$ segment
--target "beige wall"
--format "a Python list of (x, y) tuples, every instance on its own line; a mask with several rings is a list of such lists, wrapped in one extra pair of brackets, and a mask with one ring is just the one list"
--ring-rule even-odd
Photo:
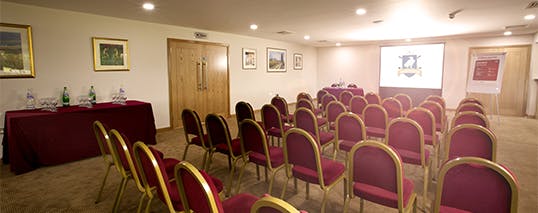
[[(326, 86), (336, 81), (341, 77), (345, 78), (349, 82), (353, 82), (364, 88), (366, 92), (371, 91), (378, 92), (379, 86), (379, 79), (380, 47), (386, 44), (378, 44), (374, 45), (360, 45), (341, 47), (334, 47), (318, 48), (318, 87)], [(460, 100), (466, 95), (466, 81), (468, 69), (468, 52), (470, 47), (516, 45), (529, 44), (533, 43), (533, 35), (515, 36), (506, 37), (504, 36), (489, 38), (455, 39), (445, 40), (433, 40), (422, 43), (432, 43), (445, 42), (445, 52), (443, 82), (443, 96), (447, 102), (447, 107), (455, 109)], [(527, 111), (528, 114), (534, 114), (534, 98), (529, 98), (536, 96), (536, 89), (529, 89), (529, 96)], [(414, 44), (401, 42), (401, 45)], [(392, 43), (389, 45), (396, 45)]]
[[(236, 101), (244, 100), (250, 102), (256, 110), (269, 101), (276, 92), (291, 102), (299, 91), (316, 92), (317, 52), (315, 48), (301, 45), (224, 33), (215, 32), (94, 15), (88, 14), (1, 2), (0, 13), (0, 21), (8, 23), (32, 25), (35, 62), (36, 79), (0, 79), (0, 112), (23, 108), (26, 89), (31, 88), (37, 97), (60, 96), (61, 87), (68, 86), (73, 97), (87, 94), (90, 85), (95, 85), (98, 102), (110, 101), (112, 93), (116, 92), (121, 84), (126, 88), (128, 98), (152, 102), (157, 128), (169, 127), (169, 110), (166, 38), (173, 38), (193, 40), (193, 32), (200, 31), (209, 33), (208, 41), (229, 44), (230, 108), (233, 114)], [(129, 39), (129, 52), (131, 59), (131, 68), (129, 72), (94, 72), (91, 44), (91, 40), (94, 36), (101, 37)], [(287, 49), (287, 73), (266, 73), (266, 47)], [(257, 70), (241, 70), (241, 48), (256, 48), (258, 55)], [(295, 71), (291, 62), (293, 53), (302, 53), (304, 61), (303, 70)], [(4, 117), (2, 113), (0, 120), (2, 127)]]

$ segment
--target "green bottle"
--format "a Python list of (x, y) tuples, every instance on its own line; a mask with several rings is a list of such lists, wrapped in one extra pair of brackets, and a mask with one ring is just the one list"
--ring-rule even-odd
[(65, 107), (69, 106), (70, 99), (69, 94), (67, 90), (67, 87), (64, 87), (63, 91), (62, 100), (62, 105)]
[(96, 93), (93, 85), (92, 85), (89, 92), (89, 97), (91, 104), (94, 104), (95, 106), (96, 102)]

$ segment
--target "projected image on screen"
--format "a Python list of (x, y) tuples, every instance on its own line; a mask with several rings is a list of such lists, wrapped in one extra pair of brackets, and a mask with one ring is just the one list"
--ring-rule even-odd
[(381, 47), (380, 83), (380, 87), (418, 88), (441, 89), (442, 85), (443, 64), (444, 54), (444, 44), (427, 44), (425, 45), (391, 46)]

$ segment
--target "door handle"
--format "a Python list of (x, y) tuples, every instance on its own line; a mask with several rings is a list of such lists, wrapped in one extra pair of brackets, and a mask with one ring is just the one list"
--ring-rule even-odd
[(198, 90), (202, 90), (203, 89), (202, 87), (202, 83), (203, 79), (202, 78), (203, 66), (201, 62), (197, 62), (197, 70), (196, 68), (197, 76), (197, 88)]
[[(202, 64), (202, 70), (204, 78), (203, 90), (204, 89), (208, 90), (208, 74), (207, 61), (203, 61)], [(204, 71), (204, 67), (205, 65), (205, 69)]]

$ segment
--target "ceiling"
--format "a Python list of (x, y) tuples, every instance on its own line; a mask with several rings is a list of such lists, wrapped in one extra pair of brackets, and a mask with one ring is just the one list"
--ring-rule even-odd
[[(538, 8), (526, 8), (533, 0), (331, 0), (148, 0), (156, 5), (153, 11), (142, 10), (142, 0), (6, 0), (6, 1), (52, 8), (165, 24), (196, 28), (202, 30), (209, 30), (291, 42), (314, 46), (334, 45), (337, 41), (343, 44), (362, 43), (408, 39), (418, 40), (435, 37), (461, 37), (498, 36), (503, 34), (507, 26), (521, 26), (509, 29), (515, 35), (530, 34), (538, 31), (537, 20), (524, 20), (524, 16), (530, 14), (538, 15)], [(357, 15), (354, 11), (359, 8), (367, 9), (367, 14)], [(248, 28), (252, 24), (256, 24), (260, 27), (255, 31)], [(452, 20), (448, 14), (461, 9)], [(292, 34), (281, 35), (278, 31), (288, 31)], [(310, 40), (303, 39), (303, 35), (310, 35)], [(372, 23), (380, 19), (381, 23)]]

